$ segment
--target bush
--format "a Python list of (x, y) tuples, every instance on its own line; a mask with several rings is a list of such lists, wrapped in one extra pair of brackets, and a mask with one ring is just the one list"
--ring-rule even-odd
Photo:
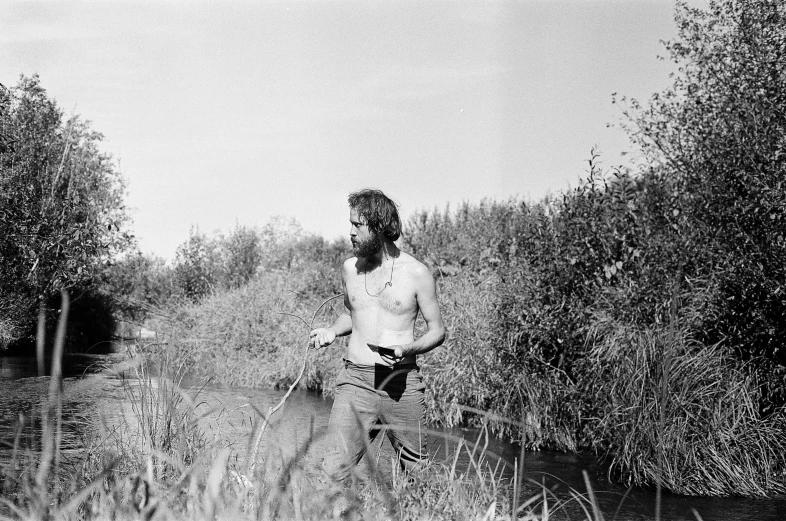
[(76, 116), (66, 120), (56, 102), (48, 97), (37, 76), (29, 78), (22, 76), (16, 87), (8, 91), (0, 89), (0, 224), (0, 281), (0, 315), (5, 323), (5, 335), (15, 337), (34, 328), (39, 303), (63, 289), (91, 287), (100, 274), (106, 261), (126, 248), (132, 239), (123, 229), (128, 220), (123, 201), (123, 183), (109, 156), (98, 151), (102, 136), (90, 128), (89, 123)]
[(701, 329), (705, 343), (725, 342), (741, 360), (752, 361), (768, 391), (762, 403), (763, 410), (771, 412), (786, 401), (786, 382), (784, 378), (786, 325), (782, 318), (786, 312), (786, 242), (783, 236), (786, 220), (786, 115), (782, 108), (786, 102), (786, 7), (783, 2), (767, 0), (710, 1), (705, 11), (680, 5), (676, 15), (679, 38), (667, 46), (672, 60), (680, 67), (672, 87), (654, 95), (645, 107), (634, 100), (623, 100), (630, 123), (630, 135), (646, 155), (654, 173), (672, 194), (675, 222), (685, 253), (706, 274), (711, 273), (718, 294), (708, 305), (707, 318)]
[(719, 345), (709, 346), (690, 340), (687, 330), (678, 326), (656, 330), (631, 328), (608, 319), (597, 323), (591, 348), (581, 363), (585, 373), (596, 375), (581, 381), (582, 392), (593, 397), (593, 419), (587, 422), (595, 449), (613, 454), (611, 470), (627, 485), (647, 485), (660, 482), (671, 492), (688, 495), (725, 496), (729, 495), (762, 496), (786, 491), (783, 474), (786, 463), (786, 418), (781, 412), (762, 419), (758, 406), (761, 398), (755, 378)]
[[(786, 369), (783, 364), (786, 304), (786, 241), (782, 238), (786, 211), (786, 116), (780, 108), (786, 100), (786, 16), (783, 3), (764, 0), (711, 1), (707, 12), (679, 5), (677, 19), (680, 38), (667, 47), (681, 68), (672, 88), (654, 96), (647, 108), (625, 99), (631, 137), (641, 146), (650, 162), (638, 171), (601, 171), (593, 153), (588, 179), (573, 190), (537, 203), (509, 200), (415, 214), (406, 224), (401, 246), (425, 262), (439, 280), (440, 297), (450, 335), (445, 345), (422, 359), (431, 391), (429, 418), (452, 425), (465, 419), (482, 424), (490, 411), (495, 432), (523, 441), (530, 448), (548, 447), (569, 450), (588, 448), (612, 452), (620, 480), (641, 485), (662, 481), (670, 489), (687, 493), (763, 495), (784, 490), (783, 406), (786, 401)], [(311, 239), (277, 251), (276, 266), (292, 271), (270, 272), (250, 285), (257, 289), (264, 279), (269, 297), (243, 296), (255, 308), (273, 312), (272, 297), (289, 290), (313, 299), (328, 288), (321, 281), (337, 281), (340, 249)], [(277, 359), (291, 365), (285, 348), (275, 345), (263, 365)], [(218, 321), (231, 336), (245, 330), (228, 318)], [(254, 341), (260, 343), (277, 327), (268, 321)], [(282, 380), (273, 363), (264, 370)], [(276, 278), (287, 272), (289, 288)], [(239, 293), (223, 296), (227, 301), (241, 297)]]
[[(309, 269), (296, 274), (285, 269), (261, 273), (248, 284), (240, 288), (218, 290), (198, 303), (186, 303), (178, 308), (173, 321), (152, 320), (153, 327), (168, 340), (167, 352), (177, 352), (175, 358), (184, 361), (194, 375), (209, 377), (215, 384), (254, 387), (285, 387), (295, 380), (307, 351), (308, 327), (294, 315), (310, 321), (313, 313), (325, 297), (311, 293), (313, 281), (323, 275)], [(306, 388), (320, 392), (331, 385), (340, 364), (331, 351), (310, 352), (308, 369), (302, 381)], [(330, 322), (338, 310), (331, 307), (324, 310), (318, 320)]]

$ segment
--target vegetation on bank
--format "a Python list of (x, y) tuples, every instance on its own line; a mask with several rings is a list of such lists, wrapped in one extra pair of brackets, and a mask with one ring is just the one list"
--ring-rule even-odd
[[(593, 450), (612, 456), (617, 479), (629, 484), (659, 484), (678, 493), (717, 495), (763, 495), (786, 491), (786, 387), (784, 349), (786, 305), (786, 190), (786, 113), (786, 14), (782, 3), (752, 0), (711, 3), (707, 12), (681, 6), (676, 17), (681, 38), (667, 47), (681, 71), (670, 89), (653, 97), (647, 106), (621, 98), (631, 135), (648, 160), (639, 170), (603, 169), (593, 154), (588, 178), (575, 189), (541, 202), (497, 201), (417, 213), (407, 223), (401, 246), (428, 264), (438, 278), (440, 298), (451, 334), (447, 345), (422, 358), (430, 391), (430, 420), (447, 425), (488, 422), (482, 410), (517, 422), (489, 421), (493, 432), (524, 443), (530, 449)], [(242, 288), (217, 288), (195, 304), (177, 308), (182, 315), (169, 328), (170, 349), (189, 354), (196, 360), (229, 360), (229, 369), (201, 362), (193, 366), (229, 383), (288, 383), (304, 352), (305, 331), (282, 312), (305, 314), (337, 289), (337, 258), (326, 259), (305, 247), (294, 264), (266, 266)], [(306, 385), (329, 392), (341, 347), (314, 355)], [(200, 346), (178, 345), (181, 339), (193, 339)]]
[[(558, 499), (542, 485), (531, 486), (527, 495), (517, 473), (512, 480), (503, 476), (500, 464), (492, 465), (479, 438), (475, 445), (459, 444), (450, 462), (431, 462), (416, 472), (402, 476), (392, 460), (392, 480), (382, 479), (378, 467), (369, 464), (369, 472), (356, 475), (347, 485), (333, 482), (308, 458), (320, 441), (320, 432), (311, 432), (292, 455), (272, 443), (249, 473), (246, 458), (258, 456), (250, 447), (244, 457), (216, 440), (210, 445), (200, 427), (199, 390), (181, 388), (183, 369), (164, 357), (154, 378), (147, 369), (150, 361), (138, 356), (107, 370), (116, 373), (127, 397), (126, 412), (113, 418), (89, 418), (79, 427), (85, 438), (83, 450), (65, 452), (61, 446), (63, 424), (61, 414), (64, 393), (60, 361), (64, 348), (65, 321), (69, 306), (66, 293), (54, 348), (49, 396), (42, 400), (40, 411), (30, 411), (33, 424), (40, 422), (40, 432), (20, 420), (9, 460), (0, 465), (0, 519), (17, 520), (64, 519), (300, 519), (307, 519), (494, 520), (576, 519), (567, 509), (585, 513), (588, 521), (603, 518), (590, 487), (587, 495), (571, 490), (572, 500)], [(456, 464), (461, 456), (470, 460), (465, 469)], [(31, 447), (21, 448), (22, 437), (32, 441)]]
[(22, 337), (32, 337), (39, 306), (42, 301), (45, 309), (55, 308), (60, 289), (68, 289), (75, 297), (75, 317), (81, 309), (95, 308), (102, 300), (96, 288), (107, 262), (129, 245), (130, 237), (125, 230), (127, 219), (123, 198), (124, 184), (111, 158), (100, 151), (101, 134), (93, 130), (88, 122), (76, 115), (66, 117), (55, 101), (49, 98), (38, 77), (21, 77), (16, 87), (8, 89), (0, 84), (0, 282), (0, 349)]

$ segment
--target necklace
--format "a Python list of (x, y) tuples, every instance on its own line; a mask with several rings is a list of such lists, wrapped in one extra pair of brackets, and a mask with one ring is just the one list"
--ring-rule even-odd
[(391, 268), (390, 280), (386, 282), (383, 287), (378, 293), (374, 294), (369, 293), (367, 287), (367, 272), (364, 272), (364, 287), (367, 294), (372, 297), (379, 297), (384, 290), (388, 287), (392, 287), (393, 272), (395, 265), (395, 257), (393, 257), (393, 262)]

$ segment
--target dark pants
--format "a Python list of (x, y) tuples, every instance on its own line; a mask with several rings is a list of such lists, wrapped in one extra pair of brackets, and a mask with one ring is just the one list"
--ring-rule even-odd
[(343, 480), (347, 478), (363, 456), (368, 446), (384, 428), (404, 470), (411, 470), (427, 457), (424, 423), (425, 417), (425, 387), (417, 365), (409, 364), (389, 368), (381, 365), (360, 366), (345, 360), (345, 366), (338, 376), (335, 396), (328, 427), (329, 449), (322, 468), (334, 479)]

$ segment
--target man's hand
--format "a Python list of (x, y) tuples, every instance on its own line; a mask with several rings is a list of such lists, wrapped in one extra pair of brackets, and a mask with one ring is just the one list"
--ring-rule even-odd
[(380, 356), (382, 360), (387, 366), (391, 366), (397, 363), (403, 359), (403, 350), (402, 346), (396, 345), (393, 345), (385, 347), (377, 347), (377, 351)]
[(336, 332), (331, 328), (317, 328), (310, 332), (309, 344), (313, 346), (316, 349), (332, 344), (336, 338)]

